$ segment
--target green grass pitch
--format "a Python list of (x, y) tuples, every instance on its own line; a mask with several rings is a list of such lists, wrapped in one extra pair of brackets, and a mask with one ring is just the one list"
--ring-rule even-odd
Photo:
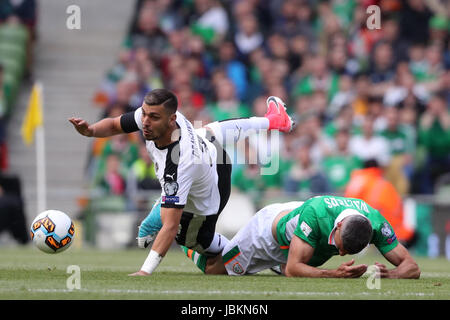
[[(124, 300), (128, 299), (175, 300), (181, 299), (200, 300), (239, 300), (334, 299), (358, 299), (367, 300), (382, 299), (395, 300), (450, 299), (450, 262), (442, 258), (436, 259), (416, 258), (423, 274), (419, 280), (403, 280), (381, 279), (380, 289), (368, 289), (367, 284), (369, 277), (365, 275), (358, 279), (315, 279), (289, 278), (278, 276), (268, 271), (256, 275), (239, 277), (204, 275), (183, 254), (179, 248), (172, 248), (155, 273), (149, 277), (129, 277), (128, 274), (138, 270), (147, 255), (147, 250), (128, 250), (102, 251), (92, 249), (83, 249), (71, 248), (61, 254), (51, 255), (43, 253), (32, 247), (14, 247), (12, 248), (0, 248), (0, 299), (90, 299), (105, 299)], [(385, 262), (384, 258), (375, 251), (370, 250), (363, 255), (332, 258), (323, 268), (335, 268), (341, 263), (353, 258), (359, 263), (372, 264), (376, 261)], [(81, 289), (68, 290), (66, 283), (71, 274), (66, 272), (69, 265), (79, 265), (81, 277)]]

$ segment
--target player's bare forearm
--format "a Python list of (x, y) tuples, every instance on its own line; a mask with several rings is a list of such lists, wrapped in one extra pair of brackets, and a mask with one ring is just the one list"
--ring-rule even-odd
[(384, 255), (386, 259), (397, 268), (389, 269), (383, 264), (376, 262), (375, 265), (379, 268), (381, 277), (386, 278), (416, 279), (420, 277), (421, 272), (419, 267), (406, 248), (403, 245), (399, 244), (396, 247)]
[(157, 252), (162, 256), (165, 256), (177, 234), (182, 213), (182, 209), (172, 208), (167, 208), (161, 207), (161, 218), (163, 225), (156, 238), (151, 249)]
[(153, 250), (157, 252), (162, 256), (164, 257), (171, 245), (176, 236), (178, 229), (178, 227), (172, 227), (164, 226), (163, 224), (163, 226), (159, 232), (153, 244), (152, 249)]
[(335, 270), (331, 270), (315, 268), (303, 263), (299, 263), (291, 264), (287, 263), (284, 273), (287, 277), (296, 277), (319, 278), (333, 278), (337, 277)]
[(320, 278), (357, 278), (361, 276), (365, 273), (367, 269), (367, 265), (362, 264), (353, 266), (354, 260), (352, 259), (351, 261), (343, 263), (339, 268), (335, 269), (322, 269), (310, 266), (306, 264), (302, 263), (289, 264), (289, 260), (286, 267), (285, 272), (286, 276), (291, 277), (297, 277)]
[(406, 259), (399, 265), (393, 269), (388, 269), (385, 265), (378, 263), (374, 264), (379, 268), (380, 272), (380, 276), (383, 278), (402, 279), (416, 279), (420, 278), (420, 273), (421, 273), (420, 269), (417, 264), (413, 259)]
[(79, 133), (84, 136), (89, 137), (96, 137), (101, 138), (123, 133), (120, 124), (120, 117), (114, 118), (106, 118), (99, 121), (91, 125), (86, 121), (80, 118), (75, 118), (73, 117), (68, 119), (77, 131)]
[(290, 245), (288, 258), (285, 270), (285, 275), (289, 277), (299, 277), (322, 278), (353, 278), (360, 277), (367, 269), (367, 265), (357, 265), (353, 266), (354, 262), (354, 259), (348, 262), (343, 263), (338, 269), (322, 269), (310, 266), (307, 264), (313, 256), (315, 249), (308, 243), (296, 236), (294, 236), (291, 241)]

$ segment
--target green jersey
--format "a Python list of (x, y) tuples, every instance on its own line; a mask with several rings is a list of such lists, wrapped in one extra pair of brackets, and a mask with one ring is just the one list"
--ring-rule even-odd
[(340, 254), (334, 243), (334, 229), (337, 221), (341, 221), (340, 214), (347, 209), (353, 209), (365, 216), (370, 220), (373, 230), (373, 235), (370, 243), (374, 244), (383, 255), (397, 246), (398, 241), (392, 227), (386, 219), (376, 210), (371, 207), (365, 202), (359, 199), (334, 196), (318, 196), (308, 200), (301, 206), (281, 218), (277, 225), (277, 238), (281, 248), (287, 257), (290, 243), (293, 236), (297, 236), (308, 243), (315, 249), (313, 256), (307, 264), (315, 267), (320, 266), (333, 256)]

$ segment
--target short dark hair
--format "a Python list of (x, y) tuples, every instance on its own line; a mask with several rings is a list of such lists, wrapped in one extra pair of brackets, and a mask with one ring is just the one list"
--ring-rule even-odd
[(144, 98), (144, 103), (150, 106), (155, 105), (163, 105), (168, 112), (169, 110), (169, 113), (175, 113), (177, 110), (178, 105), (178, 101), (174, 93), (166, 89), (155, 89), (146, 94)]
[(371, 240), (372, 236), (372, 227), (371, 223), (369, 219), (361, 215), (351, 215), (345, 219), (341, 232), (341, 236), (343, 248), (348, 254), (355, 254), (361, 251), (368, 245)]

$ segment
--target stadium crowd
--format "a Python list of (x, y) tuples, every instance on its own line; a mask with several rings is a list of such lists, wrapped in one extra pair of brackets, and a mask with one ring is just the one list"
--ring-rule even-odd
[[(400, 195), (434, 193), (440, 177), (450, 172), (450, 41), (450, 7), (448, 2), (437, 0), (332, 0), (326, 1), (304, 0), (138, 0), (131, 23), (115, 65), (111, 67), (93, 98), (96, 105), (102, 109), (102, 117), (112, 117), (139, 107), (145, 94), (152, 89), (165, 87), (176, 93), (182, 113), (195, 124), (238, 117), (263, 116), (266, 109), (265, 99), (271, 95), (281, 97), (298, 124), (293, 132), (277, 136), (260, 137), (256, 135), (249, 138), (243, 153), (239, 152), (234, 160), (255, 158), (261, 160), (233, 166), (233, 186), (260, 199), (267, 194), (306, 192), (314, 194), (343, 193), (354, 171), (368, 165), (378, 167)], [(105, 194), (128, 196), (137, 189), (161, 189), (155, 178), (153, 167), (138, 134), (94, 140), (88, 170), (93, 189)], [(370, 30), (366, 24), (369, 14), (365, 10), (370, 4), (381, 7), (381, 28)], [(280, 168), (274, 175), (261, 175), (261, 167), (271, 166), (276, 160)], [(270, 155), (270, 146), (274, 143), (279, 151)]]

